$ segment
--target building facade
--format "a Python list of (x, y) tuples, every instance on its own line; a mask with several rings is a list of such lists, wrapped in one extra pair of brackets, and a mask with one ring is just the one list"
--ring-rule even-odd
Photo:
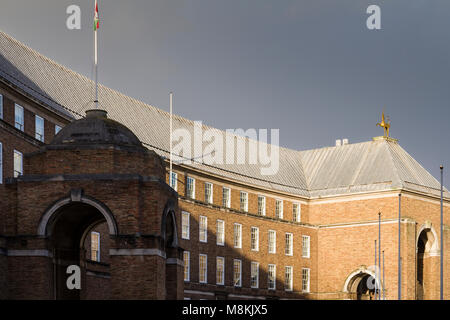
[[(377, 278), (381, 286), (380, 294), (388, 299), (398, 299), (398, 239), (400, 230), (402, 299), (439, 299), (440, 223), (440, 184), (392, 138), (378, 137), (371, 141), (303, 151), (280, 148), (280, 163), (277, 175), (263, 176), (255, 165), (236, 164), (210, 165), (197, 161), (175, 161), (171, 174), (169, 167), (169, 116), (166, 112), (123, 95), (104, 86), (99, 87), (100, 107), (108, 112), (92, 111), (92, 81), (52, 61), (0, 31), (0, 299), (51, 299), (55, 298), (98, 299), (374, 299), (373, 277)], [(444, 255), (445, 299), (450, 298), (449, 192), (444, 190)], [(81, 290), (67, 290), (65, 269), (70, 265), (80, 265), (82, 272)], [(174, 128), (193, 133), (196, 127), (192, 121), (174, 116)], [(234, 137), (235, 141), (248, 142), (246, 138)], [(379, 276), (374, 265), (381, 265)]]

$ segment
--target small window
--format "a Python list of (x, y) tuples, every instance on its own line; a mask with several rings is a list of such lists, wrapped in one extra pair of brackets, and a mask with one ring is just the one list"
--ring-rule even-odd
[(242, 225), (237, 223), (235, 223), (234, 226), (234, 247), (237, 248), (242, 248)]
[(99, 262), (100, 260), (100, 234), (97, 232), (91, 232), (91, 260)]
[(182, 239), (190, 240), (190, 213), (188, 212), (183, 211), (182, 214)]
[(276, 210), (275, 214), (276, 218), (281, 219), (283, 219), (283, 201), (281, 200), (276, 200), (275, 209)]
[(0, 119), (3, 119), (3, 97), (0, 93)]
[(189, 282), (190, 280), (190, 252), (188, 251), (184, 251), (183, 253), (184, 271), (184, 280), (185, 282)]
[(258, 196), (258, 215), (265, 216), (266, 214), (266, 198), (263, 196)]
[(242, 264), (241, 260), (235, 259), (234, 258), (233, 269), (233, 274), (234, 286), (237, 287), (241, 287), (242, 285)]
[(293, 203), (293, 221), (298, 222), (302, 221), (301, 220), (301, 207), (299, 203)]
[(257, 227), (251, 227), (251, 250), (254, 251), (259, 251), (259, 228)]
[(225, 235), (224, 230), (225, 222), (222, 220), (217, 220), (216, 228), (217, 230), (216, 229), (217, 242), (216, 240), (217, 245), (224, 246)]
[(202, 242), (207, 242), (207, 217), (205, 216), (200, 216), (199, 219), (200, 220), (199, 227), (199, 241)]
[(251, 262), (251, 288), (258, 288), (259, 286), (259, 263), (257, 262)]
[(57, 135), (62, 128), (60, 126), (56, 125), (55, 126), (55, 135)]
[(293, 254), (293, 234), (291, 233), (286, 233), (285, 236), (285, 254), (289, 256), (292, 256)]
[(305, 236), (302, 236), (302, 257), (305, 258), (310, 258), (310, 238), (311, 237), (303, 235)]
[(203, 254), (200, 254), (199, 257), (199, 282), (202, 283), (207, 283), (207, 255)]
[(37, 115), (35, 115), (35, 138), (40, 141), (43, 142), (44, 142), (44, 119), (41, 117)]
[(22, 153), (16, 150), (14, 150), (14, 177), (16, 178), (21, 175), (23, 174), (23, 157)]
[(186, 196), (191, 199), (195, 199), (195, 179), (191, 177), (187, 177), (186, 182)]
[(240, 194), (240, 210), (246, 212), (248, 212), (248, 193), (246, 192), (241, 191)]
[(268, 267), (268, 289), (271, 290), (275, 290), (276, 288), (276, 265), (272, 264), (269, 264)]
[(225, 261), (224, 257), (217, 257), (216, 260), (216, 284), (219, 285), (224, 285), (225, 271)]
[(223, 187), (223, 204), (222, 202), (223, 207), (228, 208), (232, 207), (231, 206), (231, 203), (230, 188)]
[(177, 190), (177, 173), (172, 171), (170, 175), (170, 185), (176, 192)]
[(293, 289), (293, 267), (291, 266), (286, 266), (285, 269), (285, 290), (288, 291), (292, 291)]
[(269, 230), (269, 234), (268, 238), (269, 240), (268, 249), (268, 253), (272, 253), (275, 254), (276, 252), (276, 231), (272, 230)]
[(23, 131), (24, 131), (24, 111), (23, 107), (17, 104), (15, 104), (15, 127), (20, 130)]
[(205, 182), (205, 202), (209, 204), (212, 204), (213, 202), (213, 187), (212, 183)]
[(306, 268), (302, 269), (302, 291), (305, 292), (309, 292), (310, 290), (310, 269)]

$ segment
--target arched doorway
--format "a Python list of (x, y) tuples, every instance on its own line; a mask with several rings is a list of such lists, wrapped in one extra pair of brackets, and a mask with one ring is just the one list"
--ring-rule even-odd
[(348, 294), (348, 298), (355, 300), (373, 300), (375, 293), (375, 278), (374, 273), (369, 269), (362, 267), (348, 276), (345, 282), (343, 291)]
[(416, 299), (418, 300), (431, 299), (432, 290), (431, 285), (431, 278), (433, 274), (433, 261), (432, 257), (436, 256), (437, 250), (437, 237), (434, 231), (431, 227), (428, 226), (421, 229), (417, 241), (417, 248), (416, 289)]
[[(55, 299), (82, 299), (91, 298), (96, 295), (87, 291), (91, 288), (98, 290), (95, 294), (108, 299), (105, 292), (101, 292), (102, 288), (106, 291), (109, 285), (92, 285), (92, 278), (88, 275), (98, 275), (103, 277), (103, 283), (108, 282), (109, 266), (107, 262), (109, 258), (109, 253), (105, 253), (105, 248), (109, 248), (109, 234), (116, 234), (117, 229), (113, 216), (106, 207), (98, 201), (85, 197), (81, 197), (77, 199), (69, 198), (61, 199), (46, 211), (41, 220), (38, 232), (47, 237), (53, 258), (53, 287)], [(81, 290), (68, 288), (67, 279), (72, 274), (67, 273), (67, 268), (72, 265), (79, 266), (81, 271)], [(92, 237), (94, 233), (99, 234), (96, 238), (97, 244), (95, 248), (90, 247), (93, 242)], [(94, 250), (98, 250), (98, 259), (93, 258)], [(102, 246), (103, 248), (103, 260), (101, 258)]]

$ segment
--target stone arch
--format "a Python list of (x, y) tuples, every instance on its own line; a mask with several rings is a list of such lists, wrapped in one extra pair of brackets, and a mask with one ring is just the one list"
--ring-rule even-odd
[(425, 247), (425, 252), (429, 254), (430, 256), (434, 256), (439, 255), (439, 249), (440, 251), (439, 245), (438, 236), (431, 222), (427, 221), (419, 228), (416, 239), (416, 253), (418, 250), (418, 245), (421, 238), (421, 236), (423, 241), (425, 235), (426, 236), (426, 240), (429, 241), (426, 248)]
[(438, 266), (438, 257), (440, 253), (439, 243), (437, 234), (430, 221), (426, 221), (418, 230), (416, 241), (416, 299), (420, 300), (427, 299), (433, 299), (433, 292), (436, 291), (435, 285), (433, 280), (439, 267)]
[(118, 235), (118, 227), (115, 219), (112, 213), (106, 205), (99, 201), (93, 198), (86, 196), (82, 194), (82, 190), (71, 190), (70, 196), (62, 198), (58, 200), (51, 205), (46, 209), (39, 222), (37, 233), (40, 236), (48, 236), (53, 223), (54, 223), (58, 212), (65, 206), (71, 203), (77, 202), (92, 206), (100, 212), (104, 217), (107, 223), (110, 235)]
[(178, 247), (178, 238), (177, 225), (175, 211), (175, 203), (173, 200), (169, 200), (166, 204), (163, 213), (161, 221), (161, 236), (163, 240), (165, 246), (174, 248)]
[[(358, 300), (365, 299), (372, 299), (375, 292), (374, 287), (367, 284), (370, 278), (377, 279), (376, 275), (375, 270), (362, 266), (352, 272), (351, 272), (344, 282), (343, 291), (349, 298)], [(380, 289), (381, 287), (381, 282), (378, 278), (377, 282)]]

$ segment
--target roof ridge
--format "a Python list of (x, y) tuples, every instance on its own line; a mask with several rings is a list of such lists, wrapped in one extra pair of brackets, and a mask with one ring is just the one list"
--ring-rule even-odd
[[(396, 179), (395, 183), (399, 185), (402, 189), (406, 187), (405, 186), (400, 176), (399, 171), (395, 163), (394, 159), (392, 155), (391, 150), (389, 147), (389, 141), (385, 140), (382, 140), (381, 143), (383, 143), (383, 147), (388, 150), (386, 150), (388, 154), (393, 172), (396, 178)], [(394, 181), (392, 181), (392, 185), (394, 185)]]

